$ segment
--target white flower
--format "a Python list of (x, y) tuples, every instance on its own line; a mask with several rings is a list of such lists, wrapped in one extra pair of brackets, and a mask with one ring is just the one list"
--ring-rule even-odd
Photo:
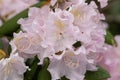
[(14, 34), (14, 38), (13, 39), (10, 43), (12, 47), (12, 53), (14, 53), (18, 52), (19, 55), (25, 59), (32, 58), (36, 55), (38, 55), (39, 60), (40, 58), (40, 63), (42, 64), (44, 58), (47, 57), (51, 56), (52, 52), (52, 51), (51, 47), (47, 46), (49, 47), (45, 47), (41, 46), (42, 39), (37, 34), (31, 33), (27, 33), (19, 32), (18, 34)]
[[(11, 45), (13, 48), (12, 47), (13, 51), (12, 49), (13, 53), (17, 50), (18, 52), (23, 54), (23, 53), (27, 54), (26, 53), (30, 55), (35, 55), (40, 52), (40, 42), (42, 41), (41, 38), (34, 34), (30, 34), (29, 32), (29, 34), (21, 32), (17, 33), (19, 34), (14, 34), (14, 38), (11, 42)], [(23, 56), (25, 55), (20, 55)]]
[(44, 38), (44, 26), (46, 21), (48, 17), (48, 15), (50, 11), (49, 6), (42, 6), (44, 7), (40, 8), (33, 7), (29, 9), (28, 18), (18, 20), (18, 24), (20, 24), (23, 31), (28, 32), (26, 33), (31, 33), (39, 35), (43, 40)]
[(79, 30), (77, 26), (73, 26), (73, 24), (72, 24), (74, 19), (72, 14), (70, 12), (63, 10), (65, 11), (63, 11), (59, 9), (57, 10), (55, 11), (57, 12), (51, 12), (49, 15), (49, 17), (47, 21), (46, 20), (45, 30), (45, 34), (46, 38), (44, 43), (46, 43), (52, 46), (55, 51), (54, 53), (58, 53), (57, 52), (66, 50), (67, 48), (71, 48), (74, 43), (76, 42), (78, 33), (79, 33)]
[(23, 75), (25, 71), (26, 71), (28, 67), (26, 65), (25, 67), (24, 60), (24, 59), (18, 56), (17, 52), (16, 54), (10, 54), (12, 55), (8, 58), (0, 60), (0, 80), (23, 80)]
[[(71, 14), (72, 13), (74, 17), (74, 23), (73, 24), (80, 27), (87, 27), (91, 25), (92, 29), (94, 27), (92, 26), (95, 24), (95, 20), (93, 25), (93, 21), (94, 18), (93, 17), (99, 14), (99, 13), (95, 7), (94, 8), (95, 4), (94, 5), (93, 7), (93, 3), (89, 4), (88, 4), (84, 2), (85, 3), (81, 3), (80, 5), (80, 3), (76, 5), (73, 5), (70, 10)], [(87, 24), (86, 25), (86, 23), (87, 23)]]
[(83, 3), (75, 5), (74, 4), (70, 11), (74, 16), (74, 23), (72, 23), (76, 26), (78, 26), (80, 31), (78, 39), (83, 45), (87, 50), (88, 55), (90, 51), (95, 52), (99, 51), (99, 49), (101, 49), (104, 44), (104, 35), (106, 34), (105, 31), (107, 25), (100, 20), (104, 20), (105, 19), (104, 15), (99, 13), (99, 11), (98, 11), (95, 3), (93, 2), (89, 3), (91, 4)]
[(94, 68), (92, 66), (94, 65), (89, 64), (88, 60), (87, 59), (85, 54), (81, 53), (79, 53), (79, 54), (72, 50), (68, 50), (68, 52), (67, 50), (61, 60), (53, 59), (55, 58), (51, 59), (51, 62), (48, 68), (48, 69), (50, 72), (52, 76), (52, 80), (60, 79), (61, 77), (66, 76), (68, 79), (73, 80), (84, 80), (84, 75), (87, 69), (91, 70), (96, 70), (96, 68), (92, 69)]
[(119, 46), (120, 42), (120, 36), (115, 36), (115, 38), (118, 44), (118, 46), (112, 46), (107, 44), (104, 46), (105, 48), (106, 49), (102, 52), (103, 53), (99, 55), (102, 57), (101, 61), (98, 62), (97, 64), (98, 64), (104, 68), (109, 72), (111, 76), (108, 80), (119, 80), (120, 76), (119, 74), (120, 72), (120, 44)]
[(0, 0), (0, 13), (1, 17), (5, 20), (7, 20), (11, 18), (17, 14), (31, 5), (36, 3), (39, 1), (35, 0), (28, 0), (30, 1), (22, 0)]

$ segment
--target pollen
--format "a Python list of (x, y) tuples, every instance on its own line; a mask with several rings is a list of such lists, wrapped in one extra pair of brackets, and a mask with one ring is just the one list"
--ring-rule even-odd
[(65, 56), (64, 56), (63, 60), (66, 65), (70, 68), (74, 69), (79, 67), (80, 63), (78, 57), (77, 59), (77, 55), (76, 57), (73, 53)]
[(77, 10), (76, 10), (72, 11), (72, 12), (75, 18), (76, 17), (80, 17), (80, 12)]
[[(20, 38), (16, 38), (15, 41), (15, 45), (17, 46), (18, 50), (22, 50), (28, 48), (30, 44), (29, 45), (30, 40), (29, 42), (28, 38), (24, 37), (18, 37)], [(23, 44), (24, 44), (24, 45), (23, 46)]]
[(54, 23), (55, 25), (59, 30), (63, 31), (65, 27), (65, 24), (61, 21), (58, 19), (57, 20), (56, 19)]

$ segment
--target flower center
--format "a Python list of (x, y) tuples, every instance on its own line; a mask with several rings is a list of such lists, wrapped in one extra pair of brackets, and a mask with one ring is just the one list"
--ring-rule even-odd
[(57, 28), (61, 31), (63, 31), (65, 27), (65, 24), (61, 21), (58, 19), (57, 20), (56, 19), (54, 23)]
[(72, 11), (73, 14), (75, 18), (79, 18), (80, 17), (80, 13), (78, 9), (76, 9)]
[(15, 45), (17, 46), (18, 50), (22, 50), (22, 51), (29, 47), (30, 46), (30, 42), (28, 38), (24, 37), (18, 37), (20, 38), (16, 38), (15, 41)]
[(80, 63), (79, 58), (75, 55), (73, 54), (75, 53), (68, 53), (70, 54), (66, 54), (63, 58), (64, 63), (69, 67), (74, 69), (79, 67)]

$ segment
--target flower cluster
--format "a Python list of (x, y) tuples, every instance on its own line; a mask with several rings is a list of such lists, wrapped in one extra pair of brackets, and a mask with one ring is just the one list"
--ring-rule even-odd
[(0, 72), (1, 72), (0, 75), (0, 80), (23, 80), (23, 77), (24, 71), (25, 73), (28, 67), (26, 65), (25, 67), (24, 59), (18, 55), (18, 53), (14, 54), (10, 54), (12, 55), (8, 58), (0, 60), (0, 67), (1, 65)]
[[(12, 41), (10, 43), (12, 47), (12, 50), (10, 58), (1, 60), (0, 63), (3, 67), (3, 68), (4, 69), (0, 68), (3, 73), (0, 74), (0, 80), (6, 80), (4, 78), (8, 78), (11, 80), (17, 79), (18, 80), (22, 80), (23, 78), (23, 74), (26, 70), (27, 68), (24, 63), (23, 59), (27, 60), (28, 58), (32, 58), (36, 55), (40, 60), (39, 64), (43, 64), (43, 59), (47, 56), (50, 60), (50, 65), (48, 66), (48, 70), (51, 74), (53, 80), (59, 79), (64, 76), (71, 80), (84, 80), (85, 74), (87, 70), (94, 71), (98, 70), (97, 69), (96, 64), (97, 64), (97, 60), (96, 60), (100, 54), (104, 49), (105, 41), (104, 37), (106, 33), (106, 30), (105, 32), (107, 25), (101, 20), (105, 20), (105, 19), (104, 15), (99, 12), (97, 8), (97, 6), (94, 1), (91, 1), (90, 4), (86, 3), (85, 0), (74, 0), (76, 1), (68, 0), (51, 0), (50, 4), (42, 7), (43, 8), (39, 8), (33, 7), (29, 9), (28, 18), (23, 19), (22, 17), (18, 22), (21, 26), (22, 31), (18, 33), (14, 33), (14, 37)], [(107, 2), (102, 1), (104, 0), (99, 0), (101, 3), (101, 8), (103, 4), (103, 8)], [(11, 76), (10, 72), (13, 72), (12, 76)], [(27, 7), (25, 6), (27, 5), (23, 6), (22, 7)], [(5, 76), (9, 76), (7, 77), (3, 77)], [(4, 9), (3, 12), (4, 14)], [(5, 12), (6, 14), (6, 9)], [(16, 58), (21, 58), (19, 59)]]

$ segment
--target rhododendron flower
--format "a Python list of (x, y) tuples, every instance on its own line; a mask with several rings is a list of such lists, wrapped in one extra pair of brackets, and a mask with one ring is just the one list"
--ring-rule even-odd
[(38, 55), (38, 57), (41, 61), (41, 64), (44, 58), (49, 56), (50, 55), (52, 54), (49, 54), (51, 50), (51, 48), (50, 47), (46, 48), (42, 47), (41, 45), (42, 39), (36, 34), (34, 34), (30, 33), (32, 34), (28, 33), (30, 34), (26, 33), (20, 32), (18, 34), (14, 34), (14, 38), (10, 43), (12, 47), (12, 53), (14, 53), (18, 52), (18, 54), (22, 57), (26, 59), (28, 58), (32, 58), (36, 55)]
[(8, 20), (9, 19), (17, 14), (31, 5), (36, 3), (39, 1), (35, 0), (28, 0), (30, 1), (26, 0), (0, 0), (0, 15), (4, 20)]
[(114, 53), (109, 54), (108, 52), (108, 55), (114, 56), (111, 60), (111, 57), (109, 58), (110, 60), (108, 61), (108, 65), (110, 68), (109, 67), (110, 71), (109, 69), (111, 76), (112, 77), (107, 80), (119, 80), (120, 78), (120, 74), (119, 76), (120, 72), (120, 36), (118, 35), (119, 36), (115, 36), (115, 40), (116, 39), (118, 45), (116, 45), (118, 46), (113, 48), (115, 49)]
[(56, 12), (50, 12), (49, 7), (45, 6), (44, 7), (40, 9), (38, 8), (30, 8), (29, 15), (30, 16), (26, 19), (21, 19), (17, 22), (22, 25), (21, 26), (22, 30), (28, 33), (29, 34), (35, 34), (42, 39), (42, 42), (40, 43), (42, 47), (47, 47), (49, 46), (53, 52), (51, 53), (56, 53), (60, 51), (64, 51), (67, 48), (71, 48), (74, 43), (76, 42), (77, 38), (77, 36), (75, 36), (79, 33), (79, 29), (72, 24), (74, 19), (71, 13), (67, 11), (63, 11), (59, 9), (56, 10)]
[[(104, 20), (105, 18), (102, 13), (101, 15), (97, 9), (96, 4), (93, 2), (92, 2), (89, 4), (88, 4), (84, 2), (85, 3), (81, 3), (80, 5), (80, 3), (76, 5), (73, 5), (70, 10), (70, 11), (73, 15), (75, 19), (74, 18), (74, 23), (73, 24), (80, 27), (86, 27), (91, 26), (91, 28), (95, 28), (97, 24), (97, 23), (102, 22), (99, 20)], [(87, 23), (89, 24), (86, 24)]]
[(18, 56), (18, 53), (14, 54), (10, 54), (12, 55), (8, 58), (0, 60), (0, 80), (23, 80), (23, 75), (25, 71), (26, 71), (28, 67), (26, 65), (25, 67), (24, 59)]
[[(52, 80), (60, 79), (61, 77), (65, 76), (69, 79), (72, 80), (82, 80), (84, 79), (84, 75), (87, 69), (86, 67), (89, 67), (89, 70), (91, 67), (91, 70), (96, 70), (97, 68), (92, 69), (91, 66), (94, 66), (90, 64), (89, 63), (87, 59), (85, 54), (81, 53), (76, 53), (75, 51), (71, 50), (66, 50), (65, 54), (64, 55), (61, 60), (53, 59), (55, 58), (51, 59), (51, 62), (48, 68), (48, 69), (50, 72), (52, 76)], [(77, 54), (79, 55), (76, 55)]]
[(96, 8), (95, 3), (92, 2), (92, 3), (88, 5), (87, 3), (83, 3), (75, 5), (74, 4), (70, 11), (73, 14), (74, 18), (74, 23), (73, 23), (74, 25), (79, 27), (80, 32), (79, 35), (81, 37), (78, 37), (78, 41), (82, 41), (80, 42), (85, 46), (88, 51), (88, 53), (92, 51), (93, 52), (95, 52), (99, 50), (104, 44), (104, 35), (106, 34), (105, 30), (107, 25), (100, 20), (104, 20), (105, 19), (103, 14), (100, 14), (98, 10)]
[[(30, 8), (28, 14), (28, 18), (23, 19), (23, 18), (18, 21), (18, 22), (21, 26), (22, 31), (16, 34), (14, 34), (14, 38), (13, 39), (10, 43), (12, 47), (12, 53), (14, 53), (18, 52), (19, 56), (23, 57), (24, 59), (31, 58), (32, 58), (37, 55), (37, 56), (40, 60), (40, 64), (42, 64), (44, 58), (47, 57), (51, 60), (50, 64), (48, 68), (52, 76), (52, 80), (60, 79), (61, 77), (65, 76), (70, 79), (73, 80), (84, 80), (85, 74), (87, 70), (94, 71), (98, 70), (97, 69), (96, 65), (98, 57), (104, 48), (105, 42), (104, 36), (106, 33), (106, 26), (107, 26), (104, 22), (100, 21), (105, 19), (104, 15), (99, 12), (96, 5), (93, 1), (89, 4), (85, 3), (85, 1), (83, 0), (74, 0), (76, 1), (68, 0), (62, 0), (62, 2), (55, 0), (51, 0), (51, 4), (53, 8), (49, 7), (50, 5), (44, 6), (42, 8), (38, 8), (34, 7)], [(58, 1), (58, 8), (53, 5)], [(76, 46), (75, 47), (76, 44), (80, 44)]]
[[(66, 50), (66, 48), (71, 48), (74, 43), (76, 42), (77, 38), (76, 34), (77, 36), (79, 32), (79, 31), (78, 27), (75, 26), (71, 23), (73, 23), (73, 19), (74, 19), (71, 13), (67, 11), (56, 10), (56, 12), (51, 12), (49, 15), (49, 17), (47, 21), (46, 22), (45, 29), (45, 33), (46, 39), (45, 40), (46, 42), (44, 43), (47, 43), (53, 47), (55, 51), (55, 53), (57, 52)], [(50, 25), (47, 25), (48, 24)]]
[(44, 30), (44, 26), (46, 21), (48, 17), (48, 15), (50, 11), (50, 10), (49, 6), (44, 6), (41, 8), (37, 8), (33, 7), (29, 9), (29, 11), (28, 15), (29, 17), (25, 19), (22, 19), (18, 20), (18, 24), (20, 24), (23, 31), (28, 32), (26, 33), (31, 33), (36, 34), (43, 39), (45, 38), (44, 34), (45, 34)]
[(11, 42), (10, 44), (11, 44), (13, 51), (12, 49), (13, 52), (12, 53), (16, 52), (16, 49), (18, 51), (21, 56), (25, 57), (26, 55), (24, 54), (30, 54), (26, 57), (30, 58), (28, 57), (32, 56), (32, 58), (34, 54), (35, 55), (40, 52), (40, 48), (39, 50), (40, 46), (41, 39), (40, 38), (33, 34), (29, 34), (21, 32), (17, 33), (19, 34), (14, 34), (14, 38)]
[(102, 58), (100, 62), (99, 61), (99, 65), (106, 69), (107, 71), (108, 69), (109, 74), (110, 72), (111, 78), (107, 79), (110, 80), (119, 80), (120, 76), (119, 74), (120, 72), (120, 58), (117, 54), (115, 50), (112, 46), (107, 45), (106, 48), (106, 52), (105, 50), (103, 54), (101, 54), (102, 56)]
[(110, 75), (111, 73), (111, 78), (107, 79), (110, 80), (119, 80), (120, 78), (120, 74), (119, 76), (120, 72), (120, 36), (116, 36), (115, 38), (118, 44), (118, 45), (119, 46), (115, 47), (108, 45), (105, 46), (106, 50), (102, 52), (104, 53), (100, 54), (102, 55), (102, 59), (99, 63), (99, 64), (109, 71)]

